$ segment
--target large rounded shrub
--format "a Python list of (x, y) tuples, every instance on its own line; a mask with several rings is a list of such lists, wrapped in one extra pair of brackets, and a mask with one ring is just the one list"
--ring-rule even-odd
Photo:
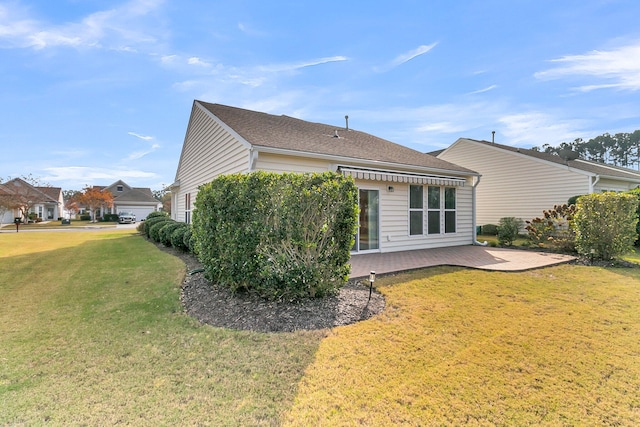
[(334, 292), (348, 280), (350, 253), (357, 225), (357, 188), (352, 178), (335, 173), (309, 174), (255, 172), (248, 174), (225, 175), (200, 187), (193, 215), (193, 233), (195, 237), (196, 251), (202, 262), (209, 279), (234, 290), (246, 289), (269, 299), (294, 299), (304, 297), (320, 297)]
[(172, 246), (171, 240), (171, 236), (174, 230), (175, 230), (184, 224), (173, 220), (167, 222), (164, 226), (160, 228), (159, 233), (159, 242), (167, 246)]
[(175, 223), (175, 221), (170, 219), (165, 220), (157, 222), (153, 224), (149, 227), (149, 233), (148, 237), (153, 240), (157, 242), (160, 242), (160, 232), (164, 226), (165, 227), (168, 224)]
[(167, 221), (171, 221), (171, 219), (167, 216), (158, 216), (160, 217), (155, 217), (144, 221), (144, 234), (148, 237), (150, 237), (150, 228), (154, 225), (158, 223), (166, 222)]
[(170, 239), (171, 244), (174, 248), (179, 249), (185, 251), (189, 251), (188, 247), (184, 241), (184, 237), (186, 233), (190, 228), (190, 225), (185, 223), (177, 223), (180, 225), (174, 229), (171, 234)]
[(145, 220), (148, 220), (154, 218), (160, 217), (164, 217), (168, 218), (169, 217), (168, 213), (161, 211), (155, 211), (148, 214)]
[(186, 250), (192, 253), (196, 253), (195, 244), (195, 238), (193, 234), (193, 229), (190, 225), (184, 233), (183, 240), (183, 244), (186, 248)]

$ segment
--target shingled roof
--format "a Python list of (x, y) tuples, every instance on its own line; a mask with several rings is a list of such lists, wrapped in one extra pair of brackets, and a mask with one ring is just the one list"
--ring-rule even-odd
[(640, 171), (636, 171), (631, 169), (600, 163), (593, 161), (579, 159), (571, 160), (566, 160), (556, 154), (537, 151), (529, 149), (514, 147), (495, 143), (483, 140), (476, 140), (468, 138), (464, 138), (466, 140), (517, 153), (558, 164), (565, 165), (571, 168), (584, 171), (589, 173), (606, 177), (610, 177), (635, 181), (640, 181)]
[(218, 104), (195, 101), (232, 129), (252, 146), (288, 150), (317, 155), (338, 156), (351, 159), (407, 165), (433, 169), (453, 171), (468, 174), (476, 174), (475, 172), (435, 157), (364, 132), (337, 126), (311, 122), (283, 115), (274, 115)]

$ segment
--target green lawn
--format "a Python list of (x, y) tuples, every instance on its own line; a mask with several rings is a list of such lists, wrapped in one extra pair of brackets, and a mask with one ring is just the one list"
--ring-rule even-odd
[[(52, 229), (63, 229), (86, 228), (112, 228), (116, 226), (118, 222), (92, 222), (88, 220), (71, 220), (69, 224), (63, 225), (59, 219), (55, 221), (47, 221), (36, 223), (32, 223), (20, 224), (19, 230), (30, 230), (35, 229), (39, 230)], [(11, 223), (4, 223), (0, 228), (5, 231), (10, 230), (15, 232), (15, 224)]]
[(0, 425), (83, 425), (339, 425), (625, 425), (640, 425), (640, 269), (601, 268), (566, 265), (520, 273), (483, 272), (458, 268), (434, 268), (378, 279), (376, 286), (387, 298), (386, 312), (367, 321), (327, 331), (272, 334), (241, 332), (203, 326), (184, 315), (179, 302), (179, 287), (185, 267), (178, 261), (131, 232), (110, 230), (78, 233), (0, 233)]
[(160, 251), (140, 237), (128, 232), (102, 231), (94, 232), (0, 234), (0, 402), (0, 425), (37, 425), (49, 422), (55, 425), (273, 425), (283, 410), (291, 404), (304, 369), (312, 360), (323, 333), (262, 334), (204, 327), (183, 314), (179, 299), (179, 288), (185, 269), (181, 261)]

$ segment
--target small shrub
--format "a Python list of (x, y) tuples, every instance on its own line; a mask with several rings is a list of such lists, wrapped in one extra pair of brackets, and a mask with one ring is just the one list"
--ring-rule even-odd
[(576, 214), (573, 223), (576, 233), (576, 247), (579, 254), (596, 259), (610, 260), (620, 256), (632, 250), (633, 244), (637, 238), (636, 234), (638, 199), (634, 194), (610, 193), (592, 194), (581, 197), (578, 201)]
[(497, 235), (498, 233), (498, 226), (494, 224), (486, 224), (481, 227), (482, 233), (485, 235)]
[(171, 236), (174, 230), (175, 230), (184, 224), (173, 220), (171, 220), (166, 222), (166, 223), (159, 231), (159, 242), (166, 246), (172, 246), (171, 240)]
[(520, 228), (523, 228), (524, 223), (521, 219), (513, 217), (504, 217), (499, 220), (497, 234), (498, 238), (498, 242), (502, 245), (511, 246), (515, 240), (518, 236)]
[(159, 243), (160, 241), (160, 232), (163, 227), (169, 223), (172, 223), (176, 221), (169, 219), (165, 219), (165, 220), (157, 222), (156, 222), (150, 226), (148, 230), (148, 237), (152, 240)]
[(490, 247), (497, 247), (498, 245), (498, 243), (494, 241), (491, 241), (488, 243)]
[(185, 232), (183, 238), (183, 245), (186, 247), (187, 251), (192, 253), (196, 253), (195, 244), (195, 238), (193, 234), (193, 229), (189, 224), (189, 226)]
[(80, 220), (85, 221), (87, 221), (91, 220), (91, 216), (88, 214), (84, 214), (80, 215)]
[(118, 216), (117, 214), (106, 214), (102, 217), (102, 221), (105, 222), (117, 222), (119, 217)]
[(184, 239), (185, 233), (190, 229), (190, 225), (185, 223), (179, 223), (178, 222), (179, 226), (175, 228), (171, 234), (170, 239), (171, 244), (174, 248), (179, 249), (185, 251), (189, 251), (189, 247), (185, 244)]
[(143, 222), (139, 222), (137, 226), (136, 225), (136, 229), (139, 233), (144, 234), (145, 227), (145, 223)]

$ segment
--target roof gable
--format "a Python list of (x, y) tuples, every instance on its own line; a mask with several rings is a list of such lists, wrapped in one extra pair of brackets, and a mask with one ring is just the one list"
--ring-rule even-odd
[[(29, 197), (35, 198), (37, 203), (58, 202), (58, 198), (50, 195), (54, 190), (49, 189), (57, 189), (54, 187), (38, 187), (34, 186), (20, 178), (15, 178), (3, 184), (6, 193), (17, 195), (23, 194), (24, 195), (29, 194)], [(61, 189), (57, 188), (60, 192)]]
[(59, 187), (34, 187), (45, 194), (52, 200), (58, 201), (61, 197), (62, 189)]
[(455, 172), (475, 175), (475, 172), (435, 157), (369, 134), (355, 130), (319, 123), (310, 122), (283, 115), (279, 116), (218, 104), (195, 101), (241, 137), (245, 142), (258, 149), (262, 148), (284, 150), (305, 155), (317, 156), (321, 155), (342, 157), (347, 161), (352, 158), (369, 162), (380, 162)]

